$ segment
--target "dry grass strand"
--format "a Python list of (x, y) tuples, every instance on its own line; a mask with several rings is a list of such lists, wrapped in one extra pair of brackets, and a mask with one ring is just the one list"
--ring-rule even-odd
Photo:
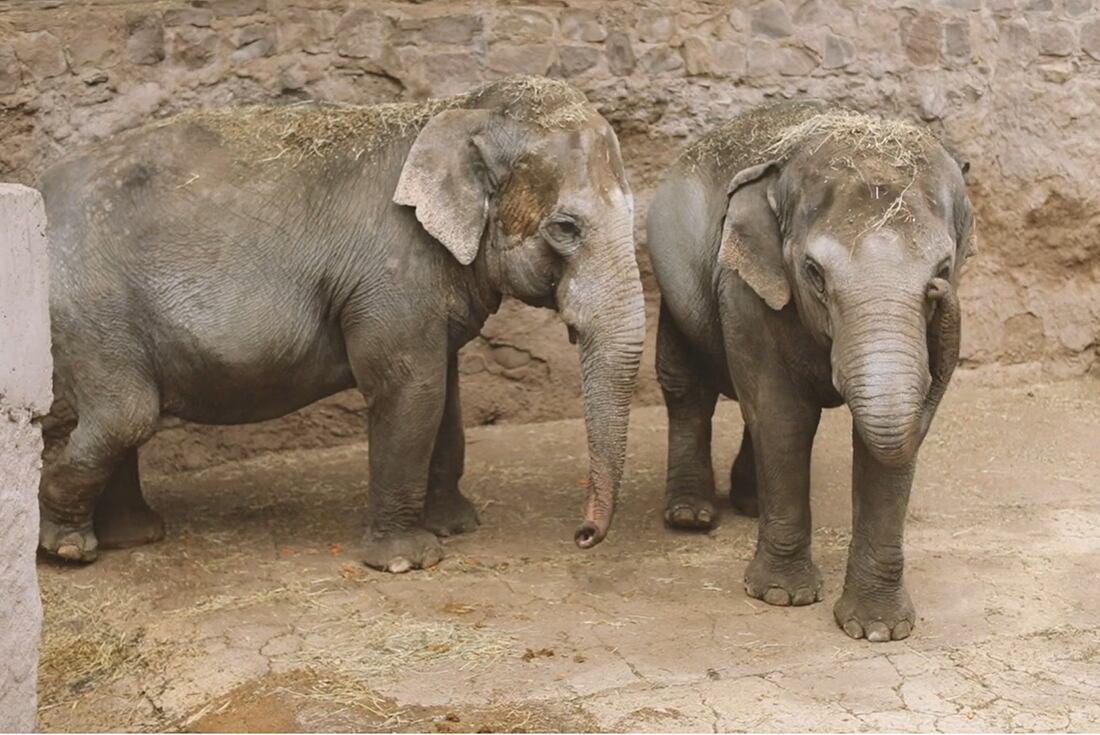
[(120, 679), (138, 678), (163, 669), (169, 660), (184, 649), (170, 647), (163, 643), (146, 639), (144, 628), (129, 630), (115, 621), (128, 620), (126, 611), (135, 608), (134, 599), (100, 593), (87, 596), (75, 594), (65, 579), (41, 575), (40, 582), (44, 614), (42, 643), (39, 654), (38, 685), (40, 711), (72, 703), (86, 694)]
[(913, 173), (926, 159), (927, 147), (937, 142), (929, 132), (908, 122), (887, 119), (843, 109), (833, 109), (810, 116), (783, 129), (765, 149), (765, 153), (784, 160), (806, 144), (817, 150), (830, 143), (836, 143), (850, 162), (852, 155), (871, 155), (906, 173)]
[(443, 110), (463, 108), (497, 108), (503, 117), (546, 130), (570, 129), (589, 119), (593, 111), (584, 94), (562, 81), (538, 77), (516, 76), (483, 85), (463, 95), (417, 102), (389, 103), (366, 106), (308, 102), (282, 106), (262, 105), (185, 112), (160, 124), (191, 123), (213, 132), (233, 147), (239, 162), (253, 164), (281, 161), (295, 165), (336, 156), (358, 159), (379, 149), (389, 142), (420, 130), (434, 116)]
[(897, 218), (911, 216), (905, 199), (922, 168), (928, 161), (929, 150), (940, 143), (929, 131), (911, 123), (862, 113), (812, 100), (802, 101), (784, 101), (751, 109), (696, 143), (685, 154), (685, 160), (693, 167), (704, 161), (724, 171), (726, 167), (744, 168), (771, 160), (783, 162), (802, 152), (814, 154), (829, 145), (830, 158), (823, 164), (833, 170), (852, 173), (876, 192), (889, 181), (897, 184), (896, 192), (878, 217), (865, 231), (878, 229)]

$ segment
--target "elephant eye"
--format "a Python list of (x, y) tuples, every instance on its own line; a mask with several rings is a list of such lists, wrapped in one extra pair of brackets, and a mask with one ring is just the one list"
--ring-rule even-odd
[(542, 234), (554, 248), (564, 255), (572, 254), (578, 246), (581, 234), (580, 228), (576, 220), (566, 215), (556, 214), (547, 219), (542, 226)]
[(950, 280), (951, 270), (951, 258), (946, 258), (939, 266), (937, 270), (936, 277), (946, 280)]
[(824, 295), (825, 289), (825, 278), (821, 266), (812, 258), (807, 256), (804, 261), (804, 267), (803, 269), (807, 279), (812, 287), (819, 296)]

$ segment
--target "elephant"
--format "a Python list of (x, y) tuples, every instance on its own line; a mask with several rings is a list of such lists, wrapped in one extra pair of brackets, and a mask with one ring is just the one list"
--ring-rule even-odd
[(822, 577), (811, 556), (810, 455), (822, 409), (847, 404), (853, 417), (852, 532), (843, 592), (833, 608), (836, 621), (849, 636), (876, 642), (908, 637), (915, 624), (915, 611), (903, 581), (903, 527), (918, 451), (958, 360), (961, 323), (957, 293), (961, 266), (972, 248), (973, 216), (961, 163), (925, 128), (853, 111), (821, 100), (788, 100), (747, 109), (688, 148), (661, 180), (647, 218), (647, 247), (661, 294), (656, 363), (669, 421), (665, 522), (676, 528), (710, 528), (716, 519), (714, 471), (711, 462), (711, 422), (718, 394), (737, 399), (746, 426), (731, 473), (730, 499), (734, 509), (759, 518), (756, 550), (743, 578), (747, 595), (774, 605), (805, 605), (821, 600)]
[(393, 573), (432, 566), (443, 558), (439, 537), (468, 531), (480, 524), (477, 510), (458, 488), (465, 456), (457, 353), (507, 297), (558, 311), (579, 351), (590, 471), (577, 545), (588, 549), (607, 536), (622, 475), (629, 409), (645, 333), (644, 301), (634, 246), (632, 197), (614, 130), (582, 93), (563, 82), (536, 77), (508, 77), (446, 99), (361, 106), (310, 103), (190, 111), (119, 135), (52, 166), (40, 179), (48, 214), (52, 332), (58, 402), (76, 420), (65, 446), (46, 469), (40, 490), (41, 549), (66, 560), (90, 562), (101, 548), (126, 547), (162, 539), (165, 525), (141, 494), (137, 448), (154, 434), (162, 415), (205, 424), (241, 424), (279, 417), (338, 391), (358, 387), (368, 404), (369, 496), (362, 558), (368, 566)]

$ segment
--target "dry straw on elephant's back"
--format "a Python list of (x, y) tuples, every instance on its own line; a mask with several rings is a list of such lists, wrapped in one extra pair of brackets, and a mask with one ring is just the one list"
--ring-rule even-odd
[(450, 106), (451, 100), (430, 100), (418, 103), (390, 103), (364, 107), (327, 104), (304, 103), (284, 106), (257, 106), (188, 112), (176, 117), (177, 121), (194, 123), (214, 133), (233, 146), (239, 160), (249, 163), (262, 163), (285, 159), (295, 164), (310, 158), (322, 158), (337, 152), (359, 158), (389, 140), (420, 128), (436, 113)]
[(239, 161), (245, 163), (262, 163), (281, 160), (296, 164), (333, 155), (347, 156), (358, 159), (391, 141), (418, 131), (435, 115), (444, 110), (461, 108), (498, 107), (504, 117), (549, 130), (573, 128), (591, 116), (591, 108), (581, 92), (558, 80), (520, 76), (489, 83), (464, 94), (446, 98), (404, 103), (388, 103), (368, 106), (304, 103), (282, 106), (263, 105), (186, 112), (167, 122), (191, 122), (215, 133), (234, 148)]

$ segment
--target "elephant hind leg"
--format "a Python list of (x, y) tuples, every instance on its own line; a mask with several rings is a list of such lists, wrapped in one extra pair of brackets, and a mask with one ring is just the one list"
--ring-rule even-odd
[(148, 506), (142, 491), (139, 474), (137, 447), (133, 447), (127, 450), (111, 475), (95, 508), (94, 515), (94, 527), (101, 549), (123, 549), (155, 542), (165, 538), (164, 520)]
[(662, 303), (658, 327), (657, 352), (657, 372), (667, 408), (669, 422), (665, 522), (670, 527), (686, 529), (710, 529), (717, 521), (714, 478), (711, 455), (711, 424), (718, 393), (696, 368), (687, 342), (674, 323), (666, 305)]
[(759, 503), (757, 495), (757, 484), (755, 459), (750, 428), (746, 425), (743, 434), (740, 448), (731, 469), (730, 502), (734, 510), (742, 515), (755, 518), (759, 516)]
[[(125, 463), (127, 453), (147, 440), (154, 433), (159, 414), (159, 397), (154, 386), (137, 377), (108, 385), (97, 386), (92, 398), (77, 403), (78, 421), (64, 448), (44, 474), (40, 494), (40, 546), (47, 552), (67, 560), (89, 562), (97, 558), (99, 543), (93, 520), (103, 490)], [(132, 460), (136, 476), (136, 451)]]

